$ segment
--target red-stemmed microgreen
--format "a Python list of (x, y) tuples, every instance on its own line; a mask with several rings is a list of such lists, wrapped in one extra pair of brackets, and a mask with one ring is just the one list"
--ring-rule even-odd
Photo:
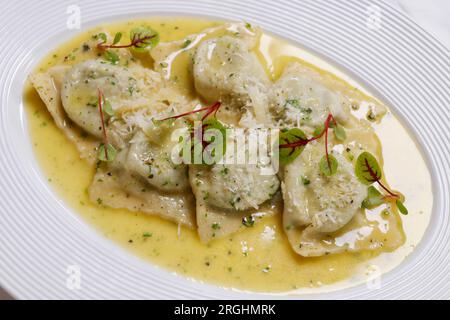
[(180, 114), (164, 118), (159, 121), (163, 121), (171, 119), (176, 119), (184, 117), (193, 114), (201, 112), (206, 111), (204, 115), (202, 116), (201, 120), (204, 121), (209, 115), (214, 113), (214, 118), (221, 105), (221, 103), (219, 102), (215, 102), (213, 105), (206, 107), (194, 110)]
[(280, 131), (279, 142), (279, 159), (282, 164), (287, 164), (291, 162), (300, 155), (304, 148), (310, 141), (302, 130), (298, 128), (293, 128), (291, 129), (283, 129)]
[(133, 48), (142, 51), (143, 49), (156, 46), (159, 41), (159, 36), (158, 32), (148, 27), (143, 26), (132, 29), (130, 33), (130, 42), (127, 44), (119, 44), (122, 37), (122, 32), (117, 32), (114, 37), (112, 44), (107, 44), (107, 38), (105, 33), (101, 33), (96, 37), (102, 41), (97, 44), (97, 48), (101, 50), (120, 48)]
[(398, 196), (387, 188), (381, 181), (382, 176), (382, 172), (380, 167), (376, 159), (373, 155), (368, 152), (362, 152), (357, 159), (356, 164), (355, 171), (357, 176), (361, 182), (365, 184), (370, 185), (376, 182), (380, 185), (380, 187), (384, 189), (390, 196), (399, 198)]
[(286, 164), (292, 162), (303, 150), (306, 145), (311, 142), (319, 139), (325, 136), (325, 156), (320, 160), (319, 167), (323, 175), (330, 176), (336, 173), (338, 165), (336, 158), (332, 155), (329, 154), (328, 145), (328, 132), (329, 128), (333, 129), (337, 139), (341, 140), (345, 140), (346, 136), (345, 131), (342, 126), (339, 125), (331, 113), (327, 117), (323, 125), (316, 129), (313, 137), (308, 139), (303, 131), (297, 128), (295, 128), (288, 130), (282, 130), (280, 134), (280, 141), (279, 145), (280, 151), (280, 160), (282, 164)]
[(113, 116), (113, 110), (109, 101), (106, 101), (103, 93), (101, 89), (98, 89), (98, 109), (100, 117), (101, 122), (101, 126), (103, 138), (103, 143), (100, 145), (99, 150), (98, 159), (101, 161), (109, 162), (114, 160), (117, 152), (113, 145), (109, 143), (105, 122), (105, 114), (109, 116)]
[(118, 44), (122, 38), (122, 33), (118, 31), (115, 35), (111, 44), (107, 44), (107, 37), (105, 33), (99, 33), (93, 38), (101, 40), (97, 45), (97, 49), (104, 51), (104, 56), (107, 61), (114, 65), (118, 64), (120, 59), (118, 54), (112, 50), (108, 49), (131, 48), (138, 52), (142, 52), (149, 48), (156, 46), (159, 42), (159, 36), (158, 32), (148, 27), (143, 26), (132, 29), (130, 32), (130, 42), (127, 44)]
[(401, 200), (400, 195), (393, 192), (381, 182), (382, 175), (382, 171), (375, 157), (368, 152), (362, 152), (356, 160), (355, 173), (358, 178), (363, 184), (370, 185), (376, 183), (388, 194), (383, 195), (371, 185), (368, 190), (368, 195), (362, 205), (368, 208), (375, 207), (384, 202), (389, 201), (387, 202), (395, 201), (398, 209), (403, 214), (408, 214), (408, 211)]
[[(202, 152), (212, 141), (210, 141), (205, 137), (208, 130), (213, 129), (220, 131), (223, 138), (222, 143), (222, 151), (220, 156), (224, 156), (226, 149), (226, 128), (221, 122), (217, 120), (216, 115), (221, 105), (221, 102), (216, 102), (210, 106), (194, 110), (173, 116), (167, 117), (158, 121), (175, 120), (181, 118), (197, 113), (204, 112), (201, 118), (201, 127), (196, 131), (194, 127), (195, 124), (188, 120), (190, 126), (191, 140), (191, 150)], [(195, 148), (196, 144), (200, 144), (200, 148)], [(214, 153), (209, 156), (214, 157)], [(208, 116), (213, 115), (213, 118)], [(195, 154), (194, 157), (195, 160)]]

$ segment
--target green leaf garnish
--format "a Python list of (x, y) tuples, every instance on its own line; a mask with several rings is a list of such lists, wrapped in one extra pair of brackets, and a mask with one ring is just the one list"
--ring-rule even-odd
[[(222, 149), (217, 151), (217, 148), (214, 148), (212, 154), (210, 155), (211, 159), (215, 159), (216, 161), (220, 161), (226, 152), (226, 127), (219, 121), (214, 117), (205, 119), (202, 123), (203, 127), (203, 134), (202, 136), (203, 142), (206, 142), (207, 145), (214, 142), (214, 136), (211, 136), (211, 141), (206, 141), (204, 137), (208, 130), (214, 129), (219, 131), (222, 137)], [(194, 138), (194, 144), (198, 143), (202, 143), (199, 139)], [(221, 153), (218, 155), (214, 154), (218, 151)], [(203, 153), (203, 148), (200, 149)]]
[(366, 198), (362, 203), (363, 208), (371, 209), (376, 207), (384, 203), (385, 202), (384, 197), (375, 187), (371, 186), (369, 186), (368, 190), (368, 194)]
[(95, 36), (96, 38), (102, 40), (100, 41), (105, 42), (107, 41), (107, 37), (105, 33), (101, 32), (103, 33), (100, 33)]
[(288, 99), (285, 101), (284, 108), (285, 108), (289, 106), (293, 107), (297, 109), (300, 109), (300, 103), (298, 99)]
[(226, 143), (226, 128), (220, 121), (213, 117), (212, 118), (208, 118), (203, 121), (204, 131), (206, 131), (210, 129), (216, 129), (220, 131), (221, 132), (224, 143)]
[[(217, 120), (216, 115), (222, 103), (218, 101), (211, 105), (211, 106), (194, 110), (159, 120), (162, 121), (170, 121), (190, 115), (205, 112), (201, 119), (201, 128), (198, 129), (193, 126), (188, 124), (190, 132), (194, 135), (193, 139), (181, 139), (186, 141), (187, 145), (182, 146), (184, 151), (186, 147), (190, 147), (193, 152), (193, 157), (194, 161), (202, 159), (205, 164), (212, 164), (219, 160), (220, 160), (226, 151), (226, 127), (221, 122)], [(219, 146), (215, 139), (217, 135), (213, 132), (205, 138), (205, 133), (212, 129), (220, 131), (222, 138), (222, 151), (220, 155), (215, 154)], [(208, 155), (212, 158), (205, 160), (203, 152), (206, 147), (207, 151), (212, 153)], [(189, 156), (182, 153), (182, 157)], [(212, 114), (213, 118), (208, 118)], [(211, 159), (213, 163), (208, 163)], [(211, 147), (208, 145), (214, 143)]]
[(159, 34), (154, 30), (148, 27), (143, 26), (132, 29), (130, 32), (130, 37), (131, 43), (123, 45), (118, 45), (118, 44), (122, 37), (122, 33), (120, 32), (116, 33), (112, 44), (106, 44), (107, 39), (104, 33), (95, 36), (95, 38), (103, 40), (97, 44), (97, 48), (101, 50), (109, 49), (114, 48), (128, 48), (132, 47), (139, 52), (146, 51), (143, 49), (155, 47), (159, 41)]
[(337, 140), (343, 141), (347, 138), (345, 130), (341, 125), (338, 124), (334, 126), (333, 131), (334, 129), (334, 134)]
[(155, 47), (159, 42), (160, 38), (158, 32), (149, 27), (144, 26), (140, 26), (131, 30), (130, 35), (130, 39), (132, 43), (135, 50), (141, 52), (145, 51), (146, 47), (149, 49)]
[(322, 174), (326, 176), (330, 176), (334, 175), (337, 171), (338, 166), (338, 162), (336, 158), (333, 155), (329, 154), (328, 157), (328, 161), (326, 155), (322, 157), (319, 163), (319, 167)]
[[(387, 198), (396, 199), (397, 206), (402, 214), (407, 214), (408, 212), (406, 208), (403, 204), (399, 199), (399, 195), (393, 192), (386, 187), (381, 181), (382, 176), (382, 172), (380, 167), (376, 159), (373, 155), (368, 152), (362, 152), (359, 156), (356, 162), (355, 173), (358, 179), (364, 184), (369, 185), (375, 182), (377, 182), (379, 186), (387, 192), (388, 196), (382, 199), (386, 201)], [(376, 195), (375, 193), (372, 189), (372, 194)], [(374, 199), (374, 201), (380, 201), (375, 199)], [(369, 187), (369, 191), (371, 190)]]
[(113, 42), (113, 45), (118, 44), (122, 37), (122, 33), (121, 32), (117, 32), (115, 35)]
[(107, 99), (105, 102), (104, 100), (103, 108), (103, 112), (107, 115), (111, 117), (114, 116), (114, 111), (111, 104)]
[(99, 151), (98, 158), (100, 161), (109, 162), (113, 161), (115, 158), (117, 153), (116, 149), (112, 145), (108, 143), (105, 149), (105, 144), (102, 143), (99, 148)]
[(317, 127), (315, 129), (313, 133), (314, 136), (318, 136), (325, 130), (325, 126), (322, 124)]
[(382, 176), (382, 172), (380, 167), (376, 159), (373, 155), (368, 152), (364, 152), (359, 155), (356, 162), (355, 173), (358, 179), (364, 184), (369, 185), (380, 180)]
[(104, 54), (106, 60), (110, 62), (110, 63), (114, 65), (118, 64), (119, 60), (120, 60), (119, 57), (114, 51), (110, 50), (106, 50)]
[[(279, 145), (287, 145), (301, 141), (307, 141), (307, 138), (304, 132), (300, 129), (296, 128), (293, 128), (288, 130), (281, 130), (279, 137)], [(293, 147), (285, 147), (279, 149), (279, 159), (282, 164), (287, 164), (291, 162), (297, 158), (305, 148), (305, 145), (300, 145)]]
[(398, 209), (403, 215), (407, 215), (408, 214), (408, 210), (407, 209), (404, 205), (402, 201), (398, 200), (396, 200), (396, 204)]

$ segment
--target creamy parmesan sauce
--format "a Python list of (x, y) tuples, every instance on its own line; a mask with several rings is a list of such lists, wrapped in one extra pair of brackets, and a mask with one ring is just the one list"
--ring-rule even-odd
[[(340, 289), (364, 282), (374, 273), (385, 273), (401, 263), (420, 241), (429, 223), (433, 202), (431, 177), (424, 160), (413, 139), (390, 111), (379, 124), (373, 124), (383, 147), (380, 151), (384, 160), (385, 178), (394, 190), (400, 190), (405, 197), (409, 215), (401, 216), (406, 242), (399, 249), (389, 253), (379, 251), (337, 254), (315, 258), (305, 258), (295, 254), (290, 246), (282, 229), (280, 215), (265, 218), (253, 227), (225, 238), (215, 240), (208, 244), (201, 243), (195, 230), (180, 228), (174, 223), (149, 215), (104, 207), (89, 200), (87, 190), (94, 174), (94, 169), (80, 159), (76, 149), (56, 126), (35, 90), (27, 84), (24, 94), (29, 128), (37, 159), (50, 185), (65, 201), (89, 223), (93, 225), (105, 236), (143, 259), (174, 272), (179, 275), (227, 287), (261, 292), (310, 293)], [(101, 30), (105, 30), (112, 34), (120, 30), (126, 36), (131, 28), (145, 23), (160, 32), (161, 41), (177, 40), (221, 23), (206, 20), (186, 18), (152, 18), (102, 26), (77, 36), (48, 55), (38, 67), (37, 71), (43, 71), (58, 63), (76, 47)], [(341, 72), (314, 56), (284, 41), (268, 35), (262, 35), (257, 54), (272, 79), (277, 79), (287, 62), (294, 59), (302, 63), (312, 64), (343, 79), (339, 84), (355, 96), (366, 101), (359, 109), (352, 112), (358, 117), (365, 117), (370, 106), (375, 100)], [(173, 56), (169, 66), (171, 78), (190, 94), (194, 94), (190, 68), (186, 68), (191, 57), (186, 51)], [(67, 64), (80, 63), (79, 53), (73, 52)], [(347, 234), (342, 241), (354, 242), (357, 234)], [(373, 212), (374, 217), (382, 222), (381, 213)], [(145, 61), (151, 61), (146, 54), (139, 57)], [(146, 62), (145, 66), (152, 67), (152, 62)]]

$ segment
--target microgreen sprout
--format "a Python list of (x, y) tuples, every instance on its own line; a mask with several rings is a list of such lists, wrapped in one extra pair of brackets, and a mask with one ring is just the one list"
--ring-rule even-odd
[(398, 209), (404, 215), (408, 214), (408, 211), (400, 198), (400, 195), (393, 192), (381, 182), (382, 175), (382, 171), (375, 157), (368, 152), (362, 152), (357, 159), (355, 169), (355, 173), (358, 178), (363, 184), (370, 185), (376, 182), (387, 194), (383, 195), (375, 188), (372, 186), (369, 187), (367, 198), (363, 202), (363, 206), (369, 208), (375, 207), (383, 202), (390, 201), (390, 202), (395, 201)]
[(106, 129), (105, 120), (105, 110), (110, 117), (113, 113), (113, 110), (108, 100), (107, 102), (101, 89), (98, 89), (98, 107), (101, 123), (101, 127), (103, 135), (103, 142), (99, 148), (99, 153), (98, 157), (100, 161), (108, 162), (113, 161), (115, 157), (117, 152), (113, 145), (109, 143)]
[(279, 145), (280, 151), (280, 159), (281, 163), (286, 164), (293, 161), (303, 150), (306, 145), (311, 142), (319, 139), (325, 136), (325, 157), (320, 161), (319, 168), (323, 174), (329, 176), (335, 174), (337, 170), (338, 163), (334, 156), (330, 155), (328, 149), (328, 129), (332, 128), (337, 139), (342, 140), (346, 140), (346, 134), (344, 128), (338, 124), (331, 113), (327, 117), (323, 125), (316, 129), (313, 137), (308, 139), (303, 131), (297, 128), (282, 131), (280, 135), (280, 141)]
[(159, 36), (158, 32), (154, 30), (149, 27), (142, 26), (132, 29), (130, 33), (130, 43), (121, 45), (119, 43), (122, 37), (122, 33), (120, 32), (116, 33), (113, 41), (111, 44), (107, 44), (107, 39), (106, 34), (102, 33), (96, 36), (101, 40), (97, 45), (97, 49), (103, 50), (115, 48), (133, 48), (138, 51), (142, 51), (146, 48), (151, 48), (155, 46), (159, 43)]
[[(192, 122), (189, 122), (190, 126), (191, 140), (191, 147), (194, 151), (198, 150), (201, 152), (213, 141), (208, 141), (207, 137), (208, 135), (206, 134), (208, 130), (213, 129), (218, 130), (221, 134), (223, 138), (222, 143), (222, 148), (221, 153), (217, 156), (223, 156), (226, 151), (226, 129), (224, 125), (218, 120), (217, 121), (216, 115), (221, 105), (221, 102), (216, 102), (210, 106), (172, 116), (156, 121), (161, 122), (159, 121), (173, 120), (191, 115), (197, 113), (204, 112), (201, 118), (201, 126), (197, 132), (198, 137), (195, 135), (196, 131)], [(202, 146), (198, 149), (194, 147), (198, 144)], [(213, 154), (209, 155), (216, 158), (213, 149)], [(208, 116), (213, 115), (213, 118)]]

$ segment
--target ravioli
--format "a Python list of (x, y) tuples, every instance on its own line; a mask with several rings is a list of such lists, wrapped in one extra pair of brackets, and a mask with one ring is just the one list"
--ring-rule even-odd
[[(246, 200), (239, 200), (239, 194), (245, 194), (254, 184), (251, 177), (241, 176), (238, 184), (233, 185), (226, 181), (216, 181), (215, 173), (223, 174), (226, 167), (218, 165), (212, 167), (203, 165), (189, 165), (189, 176), (191, 185), (196, 201), (196, 210), (197, 224), (199, 236), (202, 242), (208, 242), (216, 238), (220, 238), (238, 231), (257, 223), (264, 217), (275, 214), (277, 212), (276, 208), (279, 204), (281, 200), (277, 192), (279, 184), (278, 179), (273, 176), (259, 178), (264, 181), (263, 191), (257, 191), (253, 189), (249, 192), (261, 192), (256, 198), (250, 194), (246, 194)], [(222, 188), (226, 194), (221, 194), (218, 188)], [(215, 183), (213, 191), (208, 188), (212, 186), (212, 183)], [(226, 188), (228, 183), (228, 187), (235, 188), (235, 190), (230, 190)], [(265, 192), (263, 197), (262, 192)]]
[[(270, 165), (262, 165), (257, 162), (253, 164), (249, 164), (250, 159), (248, 150), (240, 149), (245, 153), (240, 155), (234, 153), (237, 147), (237, 135), (228, 132), (227, 138), (226, 151), (222, 158), (216, 163), (211, 165), (199, 164), (189, 164), (189, 180), (196, 200), (197, 222), (200, 239), (205, 242), (231, 234), (245, 227), (250, 227), (259, 222), (264, 216), (271, 215), (276, 212), (276, 204), (280, 202), (279, 191), (280, 182), (276, 174), (270, 170)], [(251, 135), (251, 131), (242, 131), (245, 141), (248, 145)], [(243, 160), (246, 164), (239, 164)], [(241, 158), (244, 154), (246, 159)]]
[(46, 73), (36, 73), (29, 76), (30, 81), (38, 93), (59, 129), (61, 129), (69, 140), (74, 143), (80, 153), (80, 157), (91, 163), (96, 162), (97, 150), (99, 143), (94, 139), (86, 136), (71, 120), (66, 114), (62, 106), (61, 99), (61, 85), (64, 77), (70, 67), (63, 66), (51, 67)]
[(395, 249), (404, 241), (398, 216), (392, 214), (384, 216), (382, 222), (373, 220), (369, 211), (361, 208), (362, 201), (367, 197), (367, 186), (358, 181), (354, 173), (354, 161), (361, 152), (366, 151), (375, 153), (380, 146), (377, 137), (369, 127), (363, 125), (359, 128), (348, 130), (348, 136), (345, 142), (340, 144), (332, 140), (335, 144), (332, 153), (338, 161), (338, 169), (335, 175), (327, 177), (320, 173), (318, 163), (324, 152), (324, 145), (319, 143), (308, 145), (298, 158), (284, 168), (283, 199), (284, 199), (283, 224), (289, 240), (294, 251), (303, 256), (319, 256), (347, 251), (373, 250), (381, 247)]
[[(128, 68), (112, 65), (102, 60), (88, 60), (70, 67), (54, 67), (44, 74), (32, 74), (30, 80), (46, 104), (56, 123), (76, 145), (80, 152), (80, 156), (93, 164), (97, 159), (98, 149), (102, 137), (101, 122), (97, 106), (98, 88), (102, 89), (103, 94), (110, 103), (115, 114), (106, 122), (106, 131), (110, 141), (119, 152), (114, 164), (102, 164), (98, 167), (97, 172), (89, 189), (89, 196), (93, 201), (115, 208), (124, 208), (134, 211), (140, 211), (161, 216), (192, 228), (195, 224), (195, 208), (187, 177), (187, 165), (173, 165), (169, 158), (172, 145), (170, 141), (173, 126), (160, 126), (156, 129), (153, 120), (176, 110), (182, 105), (188, 108), (188, 100), (175, 94), (174, 90), (161, 81), (159, 74), (136, 65)], [(65, 108), (61, 102), (65, 100)]]
[(328, 88), (322, 76), (316, 71), (310, 68), (305, 67), (295, 62), (287, 65), (282, 75), (273, 86), (272, 96), (270, 109), (273, 121), (280, 126), (291, 126), (303, 128), (307, 132), (311, 132), (318, 126), (323, 124), (329, 113), (332, 113), (335, 118), (341, 123), (345, 123), (350, 120), (348, 115), (349, 101), (343, 95)]
[(100, 124), (100, 116), (96, 106), (98, 98), (99, 87), (110, 104), (114, 112), (120, 112), (124, 110), (136, 108), (147, 105), (152, 101), (150, 97), (159, 86), (161, 82), (160, 76), (156, 73), (138, 66), (125, 67), (114, 65), (103, 60), (90, 60), (77, 64), (67, 72), (63, 80), (61, 95), (64, 108), (69, 117), (81, 127), (91, 134), (102, 139), (102, 132)]
[(204, 41), (208, 39), (213, 39), (223, 35), (233, 36), (237, 36), (241, 39), (254, 45), (261, 32), (260, 28), (249, 28), (246, 23), (238, 22), (231, 23), (225, 23), (208, 28), (199, 33), (189, 35), (182, 39), (166, 42), (161, 42), (149, 51), (150, 55), (154, 61), (154, 69), (164, 74), (166, 78), (170, 76), (170, 67), (171, 63), (176, 57), (182, 53), (196, 48)]
[(266, 117), (268, 100), (267, 93), (270, 83), (264, 69), (256, 56), (251, 50), (254, 45), (255, 41), (245, 40), (236, 37), (226, 36), (204, 41), (198, 48), (194, 58), (194, 80), (196, 91), (208, 101), (229, 101), (232, 106), (239, 109), (244, 107), (251, 110), (258, 121), (263, 123), (267, 123)]
[(187, 166), (184, 164), (174, 164), (171, 158), (171, 152), (175, 146), (176, 142), (171, 142), (169, 137), (162, 141), (157, 145), (149, 141), (143, 132), (137, 132), (130, 142), (128, 154), (124, 165), (127, 171), (138, 175), (149, 184), (162, 191), (171, 192), (189, 191), (189, 185), (187, 171)]
[(109, 165), (99, 167), (89, 188), (89, 195), (91, 200), (96, 203), (114, 208), (124, 208), (133, 211), (143, 212), (152, 215), (156, 215), (187, 227), (191, 228), (195, 228), (195, 200), (190, 192), (165, 194), (157, 191), (153, 188), (144, 180), (139, 177), (135, 177), (125, 170), (120, 166)]
[(279, 187), (279, 179), (274, 175), (264, 175), (260, 173), (260, 169), (255, 165), (233, 165), (217, 164), (209, 167), (208, 169), (200, 170), (196, 173), (195, 185), (203, 195), (209, 205), (224, 209), (233, 210), (239, 210), (258, 209), (260, 205), (271, 198), (277, 191)]
[(362, 201), (367, 197), (367, 187), (358, 181), (354, 173), (353, 165), (341, 154), (333, 153), (338, 163), (337, 173), (329, 177), (321, 174), (318, 164), (323, 155), (323, 148), (321, 144), (307, 146), (300, 156), (292, 163), (286, 166), (284, 173), (285, 199), (284, 215), (289, 215), (297, 227), (307, 226), (321, 233), (333, 232), (345, 226), (353, 217), (360, 208)]

